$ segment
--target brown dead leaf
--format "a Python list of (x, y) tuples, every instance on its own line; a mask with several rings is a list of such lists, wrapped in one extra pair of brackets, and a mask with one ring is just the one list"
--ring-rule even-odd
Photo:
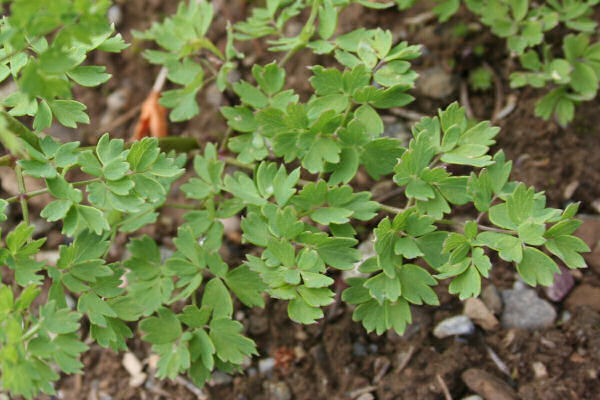
[(147, 136), (160, 138), (168, 136), (167, 123), (167, 115), (166, 108), (159, 104), (160, 92), (158, 91), (152, 90), (142, 105), (140, 117), (135, 127), (132, 141), (139, 140)]

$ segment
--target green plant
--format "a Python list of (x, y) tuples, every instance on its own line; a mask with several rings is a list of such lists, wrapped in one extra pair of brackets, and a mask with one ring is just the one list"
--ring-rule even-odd
[[(8, 268), (0, 288), (0, 364), (3, 390), (32, 399), (39, 391), (54, 393), (53, 384), (59, 377), (53, 366), (68, 374), (82, 371), (78, 356), (88, 348), (79, 334), (81, 319), (89, 320), (89, 337), (102, 346), (120, 350), (127, 348), (126, 340), (138, 330), (159, 356), (157, 375), (165, 379), (186, 373), (201, 386), (215, 369), (234, 372), (246, 357), (258, 353), (254, 342), (243, 334), (243, 325), (232, 317), (235, 302), (254, 308), (265, 306), (264, 294), (288, 302), (288, 315), (297, 323), (311, 324), (324, 316), (322, 308), (334, 302), (334, 278), (340, 271), (357, 269), (361, 276), (349, 278), (341, 299), (354, 306), (353, 317), (369, 331), (402, 333), (411, 320), (411, 305), (439, 304), (433, 288), (440, 279), (451, 279), (449, 290), (462, 299), (480, 294), (481, 279), (489, 276), (492, 253), (514, 264), (525, 283), (550, 285), (559, 269), (551, 254), (571, 268), (585, 267), (580, 252), (589, 251), (584, 242), (572, 235), (581, 222), (574, 219), (578, 207), (575, 203), (562, 210), (546, 207), (544, 194), (509, 179), (511, 166), (502, 152), (488, 154), (499, 129), (486, 122), (468, 125), (464, 110), (455, 103), (414, 125), (409, 147), (383, 135), (382, 110), (406, 105), (414, 99), (407, 93), (417, 77), (409, 62), (420, 55), (420, 47), (393, 43), (390, 31), (362, 29), (340, 35), (336, 31), (337, 14), (350, 1), (316, 0), (310, 1), (268, 0), (264, 8), (256, 8), (249, 20), (230, 28), (226, 50), (218, 49), (205, 37), (211, 22), (211, 6), (203, 1), (192, 0), (171, 17), (137, 37), (155, 40), (165, 50), (145, 52), (150, 61), (167, 66), (169, 80), (183, 87), (163, 94), (162, 103), (171, 108), (172, 120), (190, 119), (198, 110), (194, 95), (209, 79), (239, 95), (239, 105), (221, 108), (230, 129), (219, 146), (210, 142), (192, 158), (195, 175), (179, 187), (190, 201), (185, 204), (166, 203), (173, 182), (183, 174), (187, 156), (162, 152), (174, 147), (193, 153), (198, 144), (183, 138), (145, 139), (130, 145), (105, 133), (94, 147), (83, 148), (76, 142), (62, 144), (46, 135), (34, 133), (7, 113), (0, 113), (7, 149), (13, 137), (21, 152), (1, 157), (0, 164), (13, 166), (21, 195), (0, 200), (2, 220), (9, 204), (20, 203), (24, 221), (7, 234), (0, 258)], [(56, 266), (35, 260), (44, 239), (33, 240), (27, 199), (45, 192), (56, 198), (40, 212), (47, 221), (62, 223), (62, 233), (73, 241), (61, 246)], [(236, 67), (235, 41), (273, 35), (272, 51), (286, 51), (280, 62), (251, 68), (253, 81), (228, 82), (228, 71)], [(285, 63), (302, 48), (335, 57), (343, 68), (312, 67), (312, 96), (304, 103), (286, 83)], [(177, 251), (163, 260), (157, 243), (149, 236), (135, 234), (142, 227), (155, 222), (161, 209), (168, 207), (189, 208), (173, 242)], [(356, 192), (350, 184), (361, 167), (375, 180), (389, 175), (404, 190), (406, 202), (401, 209), (375, 202), (369, 192)], [(220, 255), (224, 228), (221, 220), (240, 214), (244, 242), (253, 249), (241, 265), (228, 265)], [(375, 256), (365, 260), (357, 248), (357, 224), (375, 225)], [(118, 232), (130, 235), (127, 259), (108, 264), (107, 254)], [(307, 23), (298, 36), (289, 38), (280, 33), (288, 18), (305, 8), (309, 8)], [(453, 206), (471, 204), (474, 217), (463, 224), (445, 218)], [(28, 193), (22, 175), (41, 179), (46, 188)], [(90, 178), (72, 182), (67, 171), (80, 170)], [(204, 50), (221, 59), (219, 67), (212, 65)], [(33, 17), (45, 13), (25, 7), (21, 12)], [(19, 77), (21, 87), (31, 84), (27, 75)], [(76, 298), (76, 307), (68, 306), (66, 294)], [(50, 283), (50, 292), (41, 294), (44, 281)], [(14, 1), (13, 10), (30, 3)], [(41, 11), (55, 3), (40, 2)], [(226, 165), (237, 168), (234, 173), (226, 172)], [(56, 78), (68, 82), (67, 73)], [(371, 7), (377, 3), (356, 1)], [(416, 265), (422, 259), (429, 267)], [(224, 155), (227, 148), (235, 157)]]
[(471, 87), (475, 90), (480, 90), (482, 91), (491, 89), (492, 85), (493, 75), (489, 69), (485, 67), (478, 67), (478, 68), (471, 70), (469, 74), (469, 83)]
[[(591, 18), (596, 7), (600, 2), (596, 0), (547, 0), (541, 5), (535, 5), (526, 0), (464, 0), (466, 7), (477, 16), (482, 23), (490, 28), (494, 34), (507, 40), (507, 49), (519, 58), (525, 71), (511, 73), (511, 87), (516, 88), (528, 85), (537, 88), (550, 86), (551, 90), (538, 102), (534, 114), (547, 120), (554, 115), (563, 126), (573, 120), (576, 105), (583, 101), (590, 101), (596, 98), (600, 79), (600, 43), (591, 43), (598, 24)], [(560, 26), (578, 33), (566, 35), (562, 42), (563, 57), (557, 57), (556, 53), (546, 41), (546, 34)], [(459, 10), (460, 0), (445, 0), (432, 9), (441, 21), (446, 21)], [(396, 0), (400, 8), (408, 8), (415, 3)]]
[(82, 1), (64, 0), (52, 1), (52, 6), (43, 0), (21, 0), (10, 2), (10, 17), (3, 19), (0, 28), (2, 39), (2, 47), (0, 51), (0, 82), (10, 77), (17, 83), (18, 89), (2, 101), (2, 105), (10, 109), (9, 114), (15, 116), (34, 116), (33, 128), (38, 132), (50, 127), (54, 116), (63, 126), (76, 127), (76, 123), (88, 123), (89, 119), (85, 112), (86, 106), (72, 99), (71, 87), (76, 83), (83, 86), (97, 86), (107, 81), (110, 77), (102, 66), (82, 65), (86, 58), (86, 54), (95, 49), (110, 52), (119, 52), (127, 47), (119, 34), (113, 35), (114, 29), (104, 17), (111, 1), (80, 0)]

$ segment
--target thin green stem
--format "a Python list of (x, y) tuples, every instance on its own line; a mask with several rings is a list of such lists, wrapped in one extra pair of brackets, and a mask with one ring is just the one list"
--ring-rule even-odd
[(479, 224), (478, 227), (481, 230), (494, 232), (501, 233), (509, 234), (511, 235), (518, 234), (518, 232), (513, 230), (509, 230), (493, 227), (483, 225)]
[(447, 219), (439, 219), (441, 220), (437, 220), (436, 222), (447, 225), (453, 225), (451, 226), (462, 225), (457, 221)]
[(251, 164), (244, 163), (232, 157), (225, 157), (221, 159), (227, 164), (248, 170), (254, 170), (254, 166)]
[(118, 229), (116, 225), (112, 230), (111, 235), (109, 242), (109, 245), (105, 251), (103, 255), (103, 258), (106, 258), (110, 251), (114, 242)]
[(405, 209), (395, 207), (382, 204), (380, 204), (380, 209), (386, 212), (394, 214), (399, 214), (405, 211)]
[(284, 56), (279, 62), (278, 65), (282, 69), (288, 61), (294, 56), (292, 55), (294, 55), (305, 46), (302, 46), (298, 45), (288, 51)]
[(11, 155), (7, 155), (0, 157), (0, 166), (12, 166), (13, 164), (14, 159), (13, 158)]
[[(25, 192), (21, 193), (17, 196), (13, 196), (5, 200), (9, 203), (13, 203), (18, 201), (21, 199), (27, 199), (48, 193), (50, 189), (45, 188), (29, 192)], [(82, 186), (87, 185), (91, 183), (100, 181), (100, 178), (92, 178), (94, 179), (85, 180), (81, 181), (73, 182), (73, 186)], [(15, 168), (15, 172), (17, 170), (18, 164)]]
[(164, 204), (160, 207), (163, 208), (173, 208), (177, 209), (196, 210), (197, 208), (197, 206), (185, 204), (167, 203)]
[(278, 65), (281, 69), (291, 58), (294, 55), (305, 47), (312, 36), (313, 36), (315, 27), (315, 22), (318, 15), (319, 6), (322, 0), (313, 0), (311, 11), (311, 13), (298, 37), (300, 38), (301, 42), (288, 51), (280, 61), (279, 61)]
[(40, 329), (42, 325), (42, 319), (40, 319), (37, 323), (32, 326), (22, 337), (21, 339), (22, 341), (26, 341), (35, 335)]
[(17, 198), (20, 202), (23, 216), (23, 221), (29, 226), (29, 213), (27, 200), (26, 195), (26, 189), (23, 175), (21, 166), (18, 164), (16, 164), (14, 170), (16, 175), (18, 187), (19, 195)]
[[(483, 231), (487, 231), (507, 234), (512, 235), (518, 234), (519, 233), (513, 230), (510, 230), (478, 224), (478, 229)], [(440, 219), (435, 222), (447, 225), (448, 225), (464, 227), (464, 223), (459, 222), (457, 221), (445, 219)]]
[(219, 151), (223, 151), (226, 150), (228, 141), (230, 137), (233, 132), (233, 129), (230, 127), (228, 127), (226, 131), (219, 147)]

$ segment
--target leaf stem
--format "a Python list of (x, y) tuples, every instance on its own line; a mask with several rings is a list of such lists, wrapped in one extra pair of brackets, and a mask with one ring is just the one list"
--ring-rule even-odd
[(483, 225), (479, 224), (478, 227), (481, 230), (494, 232), (501, 233), (509, 234), (514, 235), (512, 234), (517, 234), (519, 233), (513, 230), (509, 230), (493, 227)]
[(244, 163), (232, 157), (225, 157), (221, 159), (227, 164), (248, 170), (254, 170), (254, 166), (251, 164)]
[(39, 331), (42, 325), (42, 319), (40, 319), (37, 323), (32, 326), (22, 337), (21, 340), (24, 341), (28, 340), (29, 339)]
[(230, 127), (228, 127), (226, 131), (219, 147), (219, 151), (225, 151), (227, 147), (227, 143), (230, 137), (233, 132), (233, 129)]
[(23, 216), (23, 221), (29, 226), (29, 213), (27, 200), (26, 195), (26, 189), (22, 169), (20, 165), (16, 163), (14, 170), (16, 175), (18, 187), (19, 195), (15, 199), (16, 202), (17, 198), (20, 202)]
[(380, 209), (386, 212), (388, 212), (394, 214), (399, 214), (405, 211), (405, 209), (395, 207), (386, 205), (384, 204), (380, 204)]
[(170, 203), (166, 203), (162, 205), (161, 208), (174, 208), (178, 209), (195, 210), (197, 209), (197, 207), (193, 205), (184, 204)]
[[(21, 193), (17, 196), (13, 196), (5, 200), (9, 203), (13, 203), (18, 201), (22, 199), (27, 199), (41, 195), (49, 192), (49, 188), (44, 188), (46, 189), (41, 189), (29, 192), (25, 192)], [(100, 178), (94, 178), (92, 179), (73, 182), (73, 186), (81, 186), (100, 181)], [(17, 167), (21, 168), (17, 165), (15, 168), (15, 172)]]
[(105, 259), (109, 253), (113, 245), (118, 230), (118, 226), (115, 226), (112, 230), (109, 242), (109, 245), (105, 251), (102, 258)]
[(312, 4), (311, 13), (298, 37), (300, 38), (301, 42), (288, 51), (280, 61), (279, 60), (278, 66), (281, 68), (290, 60), (292, 56), (305, 47), (309, 39), (313, 36), (315, 27), (315, 21), (318, 14), (319, 6), (322, 0), (313, 0)]

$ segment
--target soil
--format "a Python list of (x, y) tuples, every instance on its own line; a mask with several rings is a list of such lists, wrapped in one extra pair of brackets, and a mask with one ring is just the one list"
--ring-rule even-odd
[[(463, 380), (465, 371), (476, 368), (492, 375), (521, 398), (528, 400), (600, 400), (600, 314), (597, 308), (573, 305), (565, 315), (563, 302), (553, 303), (560, 316), (570, 315), (570, 319), (545, 330), (531, 332), (500, 329), (490, 332), (477, 329), (474, 335), (458, 338), (436, 339), (431, 333), (437, 321), (462, 313), (462, 303), (441, 286), (437, 290), (442, 305), (438, 307), (413, 307), (413, 322), (404, 336), (367, 334), (361, 325), (352, 321), (352, 310), (340, 303), (324, 311), (328, 317), (316, 325), (301, 326), (290, 321), (283, 302), (268, 302), (265, 310), (238, 308), (236, 315), (257, 343), (260, 354), (229, 382), (220, 383), (215, 379), (203, 389), (210, 399), (264, 400), (271, 399), (319, 400), (324, 399), (431, 400), (458, 399), (474, 393)], [(490, 119), (511, 95), (516, 96), (514, 110), (494, 123), (502, 128), (497, 143), (514, 162), (513, 177), (546, 192), (550, 206), (562, 206), (571, 201), (581, 201), (584, 213), (595, 213), (592, 204), (600, 195), (600, 128), (599, 103), (589, 102), (578, 107), (575, 121), (565, 128), (552, 121), (543, 121), (533, 115), (534, 104), (543, 92), (529, 89), (514, 91), (508, 86), (508, 76), (515, 61), (508, 58), (504, 43), (482, 28), (464, 37), (454, 36), (457, 22), (474, 23), (467, 12), (443, 25), (431, 20), (414, 26), (405, 23), (430, 8), (428, 2), (419, 2), (418, 6), (405, 13), (394, 11), (377, 12), (351, 6), (340, 18), (341, 32), (355, 29), (358, 23), (367, 27), (379, 26), (392, 30), (394, 37), (425, 45), (424, 56), (414, 63), (418, 72), (437, 67), (451, 74), (456, 86), (449, 97), (438, 99), (421, 96), (409, 107), (411, 111), (429, 115), (460, 97), (460, 86), (466, 81), (469, 71), (486, 63), (492, 67), (498, 80), (496, 91), (475, 92), (468, 89), (468, 98), (473, 114), (480, 119)], [(121, 55), (96, 55), (92, 62), (107, 66), (113, 78), (99, 90), (79, 90), (77, 98), (88, 105), (91, 121), (83, 136), (70, 130), (56, 129), (56, 136), (93, 143), (108, 125), (102, 118), (106, 113), (108, 95), (122, 90), (124, 103), (115, 117), (126, 114), (140, 105), (151, 88), (158, 69), (142, 59), (141, 52), (145, 44), (134, 41), (129, 31), (147, 29), (151, 23), (174, 11), (177, 2), (154, 0), (118, 1), (124, 21), (117, 28), (133, 45)], [(137, 389), (129, 385), (130, 375), (122, 364), (123, 356), (93, 344), (83, 358), (84, 375), (64, 377), (57, 386), (63, 399), (198, 399), (181, 381), (159, 381), (152, 378), (151, 350), (137, 336), (128, 343), (150, 377)], [(215, 89), (210, 87), (199, 96), (202, 114), (189, 123), (170, 125), (170, 134), (194, 137), (203, 142), (220, 139), (225, 126), (217, 107), (232, 104), (228, 95), (214, 97)], [(296, 55), (301, 62), (289, 63), (290, 84), (306, 97), (309, 71), (304, 67), (313, 63), (332, 64), (332, 60), (302, 52)], [(221, 48), (224, 43), (223, 27), (227, 18), (237, 21), (245, 17), (246, 9), (244, 0), (223, 0), (216, 3), (227, 4), (216, 16), (211, 37)], [(158, 226), (147, 231), (168, 248), (182, 214), (164, 214)], [(505, 289), (512, 286), (515, 276), (511, 266), (497, 261), (492, 278), (483, 284)], [(249, 56), (244, 62), (244, 76), (253, 63), (265, 63), (273, 60), (273, 54), (260, 49), (260, 43), (248, 42), (241, 50)], [(576, 285), (600, 286), (600, 269), (586, 269), (576, 277)], [(112, 137), (130, 138), (135, 122), (134, 117), (110, 129)], [(259, 372), (259, 360), (274, 357), (276, 366), (266, 375)], [(233, 244), (229, 248), (231, 259), (241, 258), (240, 249)], [(390, 120), (407, 124), (411, 123), (390, 114)], [(486, 51), (479, 57), (473, 50), (481, 45)], [(375, 183), (365, 179), (360, 184), (367, 189)], [(592, 232), (600, 236), (600, 225), (595, 223)], [(545, 367), (545, 374), (539, 372), (539, 362)]]

